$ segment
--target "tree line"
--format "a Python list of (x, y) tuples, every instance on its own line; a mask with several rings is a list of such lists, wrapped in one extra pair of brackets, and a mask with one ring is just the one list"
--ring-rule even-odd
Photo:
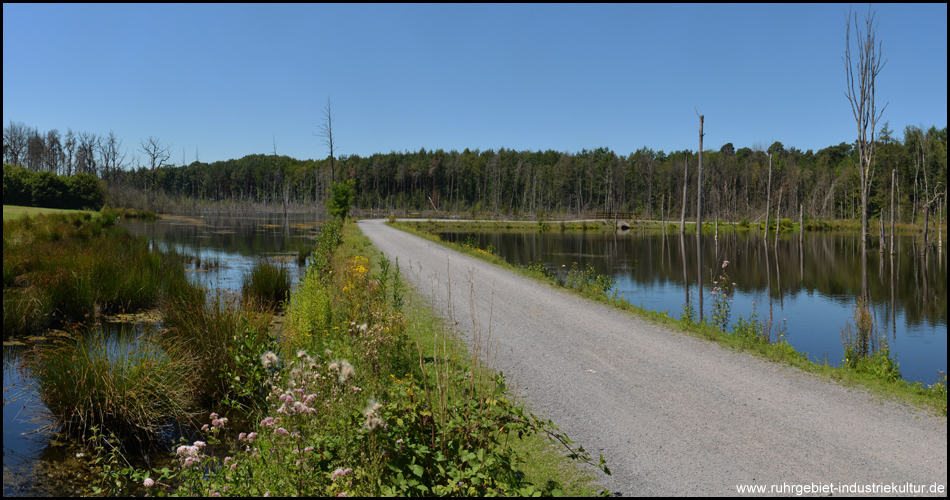
[[(301, 160), (273, 153), (207, 163), (199, 161), (171, 163), (171, 146), (151, 137), (139, 143), (147, 163), (130, 160), (112, 131), (106, 137), (84, 132), (61, 134), (55, 130), (44, 133), (13, 121), (3, 131), (3, 162), (23, 166), (33, 172), (48, 171), (68, 176), (86, 172), (115, 184), (125, 184), (143, 190), (158, 190), (168, 195), (216, 201), (243, 200), (275, 205), (323, 203), (332, 179), (353, 179), (355, 186), (355, 207), (380, 210), (427, 210), (505, 214), (583, 214), (593, 211), (635, 212), (642, 218), (676, 220), (684, 204), (687, 217), (696, 216), (697, 153), (688, 149), (666, 152), (643, 147), (625, 156), (603, 147), (579, 152), (494, 150), (425, 150), (331, 157), (321, 160)], [(861, 206), (861, 166), (856, 144), (842, 143), (816, 151), (804, 151), (775, 142), (765, 149), (762, 145), (737, 148), (731, 143), (703, 152), (703, 211), (709, 218), (764, 220), (769, 195), (773, 214), (795, 219), (802, 210), (807, 218), (859, 219)], [(944, 213), (947, 172), (947, 128), (906, 126), (900, 138), (884, 123), (876, 137), (869, 189), (869, 218), (889, 217), (891, 190), (893, 184), (898, 222), (918, 223), (925, 206), (933, 213)]]

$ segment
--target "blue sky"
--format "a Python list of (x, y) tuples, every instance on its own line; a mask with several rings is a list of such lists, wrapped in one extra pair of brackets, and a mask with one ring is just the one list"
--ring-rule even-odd
[[(807, 151), (854, 140), (858, 131), (844, 92), (845, 4), (779, 5), (92, 5), (3, 4), (3, 124), (13, 120), (44, 131), (54, 129), (116, 134), (144, 164), (138, 142), (152, 135), (173, 148), (172, 161), (200, 159), (207, 162), (271, 152), (276, 137), (278, 153), (300, 158), (325, 158), (329, 152), (318, 136), (327, 98), (331, 98), (337, 155), (428, 149), (495, 149), (579, 151), (603, 146), (625, 155), (645, 146), (666, 151), (698, 148), (698, 111), (705, 116), (705, 149), (717, 149), (729, 141), (737, 147), (767, 146), (775, 141)], [(900, 136), (906, 125), (947, 126), (947, 4), (874, 5), (886, 64), (877, 81), (879, 106), (889, 102), (883, 117)], [(868, 10), (864, 4), (855, 6), (860, 16)]]

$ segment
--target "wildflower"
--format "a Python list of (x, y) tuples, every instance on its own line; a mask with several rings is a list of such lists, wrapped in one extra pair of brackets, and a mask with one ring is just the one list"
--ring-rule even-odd
[(351, 364), (346, 360), (341, 361), (339, 378), (338, 380), (341, 385), (345, 385), (348, 381), (355, 377), (355, 370)]
[(331, 477), (331, 481), (335, 481), (338, 477), (342, 477), (351, 472), (353, 472), (351, 468), (344, 469), (340, 468), (338, 468), (332, 473)]
[(279, 360), (276, 354), (271, 351), (266, 351), (261, 357), (261, 361), (264, 368), (269, 371), (276, 370)]
[(143, 482), (143, 486), (147, 488), (151, 488), (156, 483), (150, 478), (146, 478)]
[(271, 428), (273, 427), (276, 421), (277, 420), (273, 417), (269, 416), (262, 420), (260, 424), (262, 427), (266, 427)]
[(247, 434), (247, 439), (248, 443), (252, 443), (256, 438), (258, 435), (258, 433), (254, 432)]
[(229, 420), (226, 417), (218, 419), (217, 418), (212, 421), (212, 426), (216, 428), (219, 428), (224, 426), (228, 421)]
[(297, 352), (297, 356), (298, 358), (302, 358), (306, 356), (307, 354), (305, 350), (302, 349)]
[(242, 433), (239, 434), (239, 441), (245, 441), (247, 438), (247, 433), (242, 432)]
[(729, 265), (729, 261), (728, 260), (724, 260), (722, 266), (723, 270), (724, 269)]
[(219, 415), (216, 413), (211, 413), (210, 415), (210, 419), (213, 420), (219, 418)]

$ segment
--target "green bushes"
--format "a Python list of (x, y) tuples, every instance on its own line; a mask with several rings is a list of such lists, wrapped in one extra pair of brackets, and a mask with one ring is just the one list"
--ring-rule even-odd
[(842, 343), (845, 354), (844, 364), (850, 369), (873, 375), (877, 378), (891, 382), (901, 381), (901, 375), (896, 361), (890, 357), (887, 337), (878, 331), (875, 318), (866, 302), (859, 296), (853, 309), (854, 326), (849, 321), (841, 332)]
[(106, 187), (105, 183), (91, 174), (79, 173), (72, 176), (63, 176), (47, 171), (33, 173), (25, 167), (3, 164), (4, 204), (66, 209), (86, 209), (97, 210), (104, 205)]

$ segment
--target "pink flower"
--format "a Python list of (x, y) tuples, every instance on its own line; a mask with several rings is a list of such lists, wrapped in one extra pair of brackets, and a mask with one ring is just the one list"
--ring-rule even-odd
[(725, 260), (722, 265), (723, 270), (724, 269), (729, 265), (729, 261), (727, 260)]
[(147, 488), (151, 488), (156, 483), (150, 478), (146, 478), (143, 483), (143, 486)]

